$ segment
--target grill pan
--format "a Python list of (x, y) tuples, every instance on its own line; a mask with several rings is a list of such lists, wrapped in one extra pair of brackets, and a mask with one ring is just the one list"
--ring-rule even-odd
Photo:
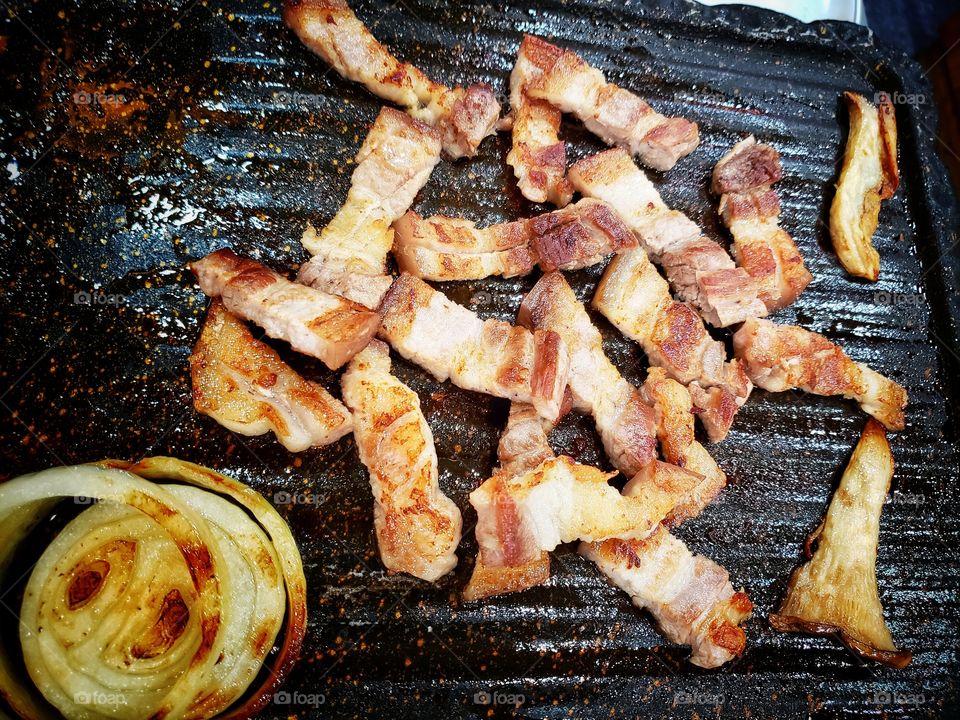
[[(310, 623), (302, 660), (263, 717), (446, 718), (516, 714), (520, 717), (958, 717), (960, 555), (957, 414), (960, 389), (958, 207), (937, 152), (935, 105), (919, 65), (877, 41), (867, 29), (843, 23), (802, 24), (779, 14), (740, 6), (708, 8), (681, 0), (643, 2), (448, 3), (430, 0), (355, 4), (359, 16), (395, 53), (449, 84), (488, 80), (503, 97), (522, 32), (535, 32), (573, 49), (666, 114), (681, 114), (700, 123), (702, 145), (669, 174), (651, 174), (668, 204), (689, 214), (713, 237), (728, 241), (706, 189), (713, 164), (735, 141), (752, 132), (782, 153), (783, 225), (797, 240), (815, 280), (798, 301), (775, 319), (817, 330), (909, 390), (908, 428), (891, 439), (898, 468), (881, 523), (877, 581), (897, 645), (914, 650), (914, 663), (902, 672), (861, 662), (831, 639), (775, 634), (764, 619), (777, 606), (806, 535), (818, 524), (865, 418), (850, 402), (756, 390), (724, 443), (710, 447), (731, 482), (716, 503), (676, 532), (695, 550), (721, 563), (756, 604), (744, 657), (712, 672), (698, 669), (570, 547), (557, 550), (550, 585), (476, 605), (458, 601), (476, 551), (467, 494), (490, 474), (507, 404), (439, 383), (396, 357), (395, 371), (419, 393), (441, 457), (441, 485), (464, 510), (465, 537), (457, 570), (435, 586), (385, 572), (377, 557), (369, 486), (351, 438), (294, 456), (270, 438), (240, 438), (191, 410), (187, 361), (207, 305), (183, 264), (223, 245), (290, 271), (306, 257), (297, 240), (306, 222), (326, 223), (346, 197), (353, 157), (381, 102), (329, 69), (282, 26), (278, 1), (101, 3), (12, 2), (0, 20), (0, 265), (3, 350), (0, 478), (63, 464), (165, 453), (208, 465), (245, 481), (276, 502), (299, 542), (308, 576)], [(847, 129), (840, 92), (894, 94), (900, 135), (901, 189), (882, 209), (876, 241), (884, 264), (875, 286), (849, 279), (835, 262), (824, 223)], [(444, 213), (492, 223), (542, 212), (519, 195), (505, 162), (510, 136), (502, 133), (470, 161), (440, 164), (414, 207), (422, 214)], [(486, 317), (512, 318), (535, 277), (442, 285), (447, 294)], [(552, 436), (554, 448), (584, 462), (608, 466), (589, 420), (570, 416)], [(595, 315), (613, 362), (633, 381), (643, 381), (646, 363), (642, 352)], [(278, 345), (292, 366), (337, 392), (338, 376)], [(573, 160), (602, 148), (577, 123), (563, 122)], [(589, 299), (601, 268), (569, 274), (579, 297)]]

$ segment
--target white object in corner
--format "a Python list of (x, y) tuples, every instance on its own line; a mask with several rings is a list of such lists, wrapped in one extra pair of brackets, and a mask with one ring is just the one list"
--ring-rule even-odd
[(867, 25), (867, 21), (862, 0), (743, 0), (739, 2), (728, 0), (699, 0), (703, 4), (710, 5), (745, 4), (774, 10), (794, 17), (804, 22), (811, 22), (817, 20), (842, 20)]

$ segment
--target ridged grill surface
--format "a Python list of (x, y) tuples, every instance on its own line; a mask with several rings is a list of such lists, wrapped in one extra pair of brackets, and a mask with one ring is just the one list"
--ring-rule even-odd
[[(688, 651), (665, 643), (650, 621), (569, 547), (555, 553), (550, 585), (477, 605), (458, 601), (476, 552), (468, 493), (490, 474), (506, 403), (458, 390), (395, 358), (396, 372), (419, 392), (442, 459), (441, 485), (464, 510), (465, 534), (456, 571), (434, 586), (385, 572), (376, 552), (369, 485), (351, 439), (293, 457), (270, 437), (240, 438), (192, 411), (187, 361), (207, 305), (183, 264), (223, 245), (289, 271), (306, 258), (298, 240), (306, 222), (326, 223), (345, 198), (354, 155), (381, 103), (362, 88), (342, 80), (282, 26), (277, 2), (206, 3), (16, 3), (0, 20), (1, 159), (0, 236), (3, 329), (1, 475), (8, 477), (62, 463), (169, 453), (236, 476), (266, 494), (299, 493), (299, 503), (280, 506), (300, 545), (308, 578), (310, 623), (302, 661), (286, 686), (291, 693), (324, 693), (322, 706), (272, 704), (263, 717), (479, 717), (512, 709), (475, 703), (475, 692), (519, 695), (521, 717), (955, 717), (958, 710), (960, 533), (956, 418), (959, 388), (957, 206), (936, 152), (936, 111), (918, 65), (877, 43), (867, 30), (843, 24), (804, 24), (749, 8), (705, 8), (680, 0), (627, 4), (609, 2), (461, 3), (403, 0), (394, 4), (358, 3), (356, 12), (395, 53), (449, 84), (488, 80), (503, 98), (522, 32), (535, 32), (573, 49), (667, 114), (681, 114), (700, 123), (701, 147), (669, 173), (652, 175), (667, 202), (702, 224), (710, 236), (728, 242), (706, 187), (713, 164), (747, 132), (775, 146), (784, 158), (783, 225), (797, 240), (815, 279), (799, 301), (774, 319), (815, 329), (909, 390), (908, 429), (891, 438), (897, 466), (891, 499), (883, 512), (877, 575), (888, 622), (898, 646), (914, 650), (914, 663), (901, 672), (860, 662), (833, 640), (777, 634), (767, 625), (807, 536), (819, 521), (866, 417), (849, 401), (755, 391), (724, 443), (710, 448), (731, 479), (719, 501), (677, 532), (693, 549), (721, 563), (756, 604), (745, 656), (715, 672), (688, 664)], [(847, 278), (831, 252), (825, 222), (846, 134), (840, 93), (848, 88), (871, 96), (882, 90), (920, 99), (897, 105), (903, 185), (882, 210), (876, 240), (882, 259), (881, 280), (873, 286)], [(440, 164), (415, 204), (420, 214), (442, 213), (492, 223), (540, 212), (520, 196), (505, 161), (509, 134), (485, 142), (476, 160)], [(536, 277), (444, 285), (448, 295), (485, 315), (511, 319)], [(553, 435), (554, 449), (607, 466), (589, 419), (572, 416)], [(641, 351), (595, 314), (611, 358), (630, 380), (642, 381), (647, 363)], [(78, 92), (120, 95), (131, 115), (108, 122), (97, 105), (77, 105)], [(294, 367), (338, 393), (338, 375), (277, 345)], [(574, 159), (601, 149), (599, 142), (571, 121), (561, 129)], [(602, 267), (569, 275), (580, 297), (589, 300)]]

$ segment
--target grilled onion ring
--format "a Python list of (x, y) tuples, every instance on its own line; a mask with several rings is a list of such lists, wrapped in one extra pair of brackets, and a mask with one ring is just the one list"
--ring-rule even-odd
[[(306, 624), (305, 583), (299, 552), (285, 522), (265, 499), (246, 485), (196, 465), (161, 456), (133, 464), (115, 461), (54, 469), (20, 477), (0, 485), (0, 581), (4, 581), (17, 546), (64, 496), (94, 498), (100, 501), (73, 518), (45, 549), (27, 581), (20, 616), (20, 643), (32, 686), (16, 669), (16, 658), (0, 647), (0, 694), (20, 716), (34, 720), (63, 716), (70, 719), (249, 717), (264, 706), (298, 656)], [(286, 631), (266, 679), (254, 691), (249, 691), (286, 620)]]

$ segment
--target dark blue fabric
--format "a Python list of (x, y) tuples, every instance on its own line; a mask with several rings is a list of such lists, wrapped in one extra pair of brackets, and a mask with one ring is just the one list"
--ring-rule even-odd
[(913, 56), (931, 47), (938, 39), (940, 25), (950, 16), (960, 12), (960, 0), (864, 0), (868, 24), (881, 39), (902, 49)]

